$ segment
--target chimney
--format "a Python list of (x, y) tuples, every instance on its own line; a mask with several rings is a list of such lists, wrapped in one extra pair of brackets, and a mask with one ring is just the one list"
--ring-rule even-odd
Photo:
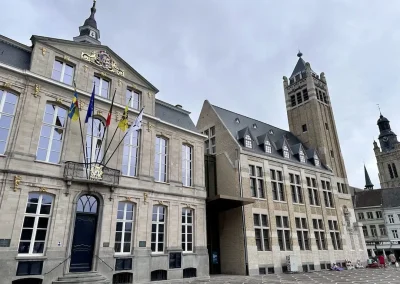
[(182, 110), (182, 105), (178, 104), (174, 107), (181, 108)]

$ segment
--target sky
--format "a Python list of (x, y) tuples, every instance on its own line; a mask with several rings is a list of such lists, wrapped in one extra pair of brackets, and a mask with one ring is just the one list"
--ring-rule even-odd
[[(375, 188), (379, 188), (378, 172), (372, 142), (379, 134), (376, 123), (379, 116), (378, 103), (383, 113), (391, 122), (392, 130), (400, 135), (399, 99), (400, 87), (399, 72), (395, 71), (400, 67), (400, 1), (394, 0), (378, 1), (352, 0), (304, 0), (300, 1), (234, 0), (98, 0), (96, 17), (102, 44), (107, 45), (160, 90), (156, 97), (172, 104), (180, 104), (191, 113), (192, 120), (196, 123), (205, 99), (213, 104), (284, 129), (288, 129), (282, 81), (283, 76), (290, 76), (298, 59), (296, 55), (299, 49), (303, 54), (303, 59), (311, 64), (312, 69), (317, 73), (324, 72), (326, 76), (341, 146), (350, 185), (363, 188), (365, 184), (363, 166), (365, 162)], [(2, 2), (2, 10), (7, 12), (0, 17), (1, 34), (28, 45), (32, 34), (71, 40), (79, 34), (79, 27), (90, 14), (91, 0), (20, 0)]]

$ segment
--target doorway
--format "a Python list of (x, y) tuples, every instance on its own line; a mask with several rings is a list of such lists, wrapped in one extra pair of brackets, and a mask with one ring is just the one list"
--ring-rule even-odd
[(92, 270), (93, 257), (98, 217), (98, 199), (92, 195), (82, 195), (77, 202), (76, 213), (73, 241), (72, 244), (71, 251), (70, 272), (87, 272)]

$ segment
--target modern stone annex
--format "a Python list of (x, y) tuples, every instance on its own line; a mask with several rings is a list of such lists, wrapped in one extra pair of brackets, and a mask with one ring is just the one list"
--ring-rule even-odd
[[(209, 190), (210, 201), (207, 205), (208, 226), (214, 229), (208, 239), (209, 247), (211, 273), (246, 274), (250, 275), (276, 273), (288, 271), (287, 256), (294, 270), (307, 271), (329, 268), (331, 263), (342, 263), (346, 260), (366, 262), (367, 256), (361, 224), (356, 222), (344, 162), (342, 156), (326, 79), (324, 73), (317, 75), (303, 59), (299, 51), (298, 61), (290, 78), (282, 77), (290, 132), (217, 106), (205, 101), (196, 127), (210, 138), (206, 141), (205, 152), (215, 164), (207, 162), (205, 168), (215, 168), (215, 180), (206, 179), (207, 189), (212, 185), (213, 190)], [(213, 216), (210, 212), (209, 208), (215, 211)]]
[[(107, 283), (143, 283), (159, 280), (190, 278), (208, 278), (209, 271), (206, 241), (205, 213), (204, 135), (198, 132), (187, 111), (179, 105), (175, 106), (156, 99), (157, 89), (108, 47), (99, 43), (100, 35), (95, 18), (95, 1), (90, 16), (79, 29), (80, 35), (71, 40), (32, 36), (32, 46), (27, 46), (5, 37), (0, 37), (0, 176), (1, 183), (0, 200), (0, 271), (1, 283)], [(132, 124), (143, 107), (144, 111), (141, 129), (124, 131), (116, 128), (128, 104), (128, 123)], [(83, 137), (78, 122), (68, 118), (68, 112), (74, 96), (74, 81), (78, 98)], [(94, 116), (88, 122), (84, 122), (94, 84), (95, 90)], [(116, 92), (110, 126), (106, 129), (106, 121), (114, 91)], [(85, 166), (84, 157), (90, 163)]]

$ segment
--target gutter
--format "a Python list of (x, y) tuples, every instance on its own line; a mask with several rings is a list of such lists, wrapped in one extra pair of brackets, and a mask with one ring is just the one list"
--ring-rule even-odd
[[(244, 240), (244, 251), (245, 265), (246, 275), (249, 275), (248, 258), (247, 246), (246, 227), (246, 223), (244, 213), (244, 205), (241, 206), (242, 224), (242, 229)], [(241, 172), (241, 156), (242, 152), (241, 148), (239, 148), (238, 159), (238, 169), (239, 179), (240, 193), (240, 197), (243, 198), (243, 186)]]

